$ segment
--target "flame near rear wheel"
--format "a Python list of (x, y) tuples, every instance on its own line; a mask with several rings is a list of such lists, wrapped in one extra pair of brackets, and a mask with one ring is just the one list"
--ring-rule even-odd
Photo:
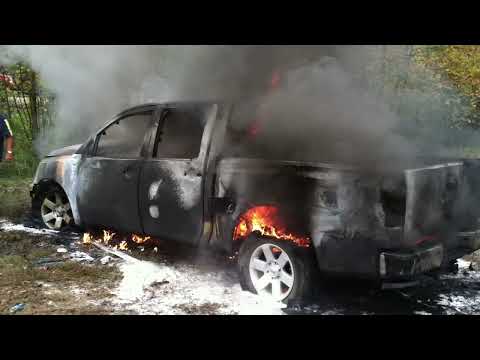
[(310, 239), (305, 236), (301, 236), (287, 231), (285, 224), (280, 215), (278, 207), (270, 205), (254, 206), (241, 215), (235, 228), (233, 236), (234, 240), (244, 239), (248, 237), (251, 233), (256, 232), (265, 237), (269, 237), (281, 240), (286, 240), (290, 241), (296, 245), (302, 247), (310, 247)]

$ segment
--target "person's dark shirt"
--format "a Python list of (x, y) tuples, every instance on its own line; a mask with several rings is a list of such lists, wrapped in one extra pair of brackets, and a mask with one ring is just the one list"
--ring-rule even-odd
[(0, 160), (1, 162), (3, 158), (4, 146), (4, 140), (9, 137), (13, 136), (13, 134), (10, 126), (7, 119), (2, 115), (0, 115)]

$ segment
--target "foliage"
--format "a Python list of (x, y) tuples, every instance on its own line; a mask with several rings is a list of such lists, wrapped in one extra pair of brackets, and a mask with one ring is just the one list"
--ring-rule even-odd
[(15, 220), (25, 215), (30, 206), (29, 186), (31, 182), (31, 179), (19, 179), (15, 177), (8, 177), (0, 175), (0, 199), (1, 204), (0, 209), (0, 217), (7, 217), (13, 220)]
[(419, 48), (416, 54), (416, 60), (426, 68), (431, 69), (437, 75), (436, 79), (439, 85), (450, 90), (453, 95), (449, 102), (452, 105), (462, 104), (468, 111), (462, 113), (456, 118), (455, 124), (461, 126), (480, 127), (480, 46), (476, 45), (450, 45), (448, 46), (431, 46)]
[(4, 65), (0, 67), (0, 112), (8, 118), (15, 136), (15, 160), (13, 164), (0, 163), (0, 174), (3, 176), (32, 176), (38, 161), (34, 151), (33, 142), (38, 134), (47, 129), (53, 124), (51, 106), (53, 99), (49, 92), (42, 87), (37, 74), (26, 65), (22, 63), (18, 63), (8, 66)]
[(31, 138), (22, 131), (22, 126), (23, 126), (21, 118), (15, 111), (9, 119), (10, 124), (14, 133), (15, 149), (14, 153), (15, 157), (15, 161), (11, 163), (5, 162), (0, 162), (0, 178), (5, 177), (32, 177), (36, 169), (38, 163), (38, 159), (35, 152)]
[(398, 131), (409, 139), (422, 141), (426, 144), (450, 148), (479, 147), (480, 109), (478, 105), (480, 86), (478, 79), (478, 69), (480, 65), (480, 46), (387, 46), (383, 45), (371, 48), (371, 56), (365, 71), (368, 75), (369, 85), (378, 95), (383, 97), (400, 119)]

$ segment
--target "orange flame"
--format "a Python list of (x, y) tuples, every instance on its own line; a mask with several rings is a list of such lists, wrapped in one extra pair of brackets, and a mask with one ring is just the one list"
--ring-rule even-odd
[(287, 240), (291, 241), (297, 245), (303, 247), (310, 247), (310, 239), (307, 237), (303, 237), (288, 233), (279, 218), (278, 213), (278, 208), (274, 206), (258, 206), (250, 209), (241, 216), (234, 232), (234, 238), (235, 240), (246, 237), (257, 230), (261, 235), (276, 238), (280, 240)]
[(138, 235), (132, 234), (131, 240), (137, 244), (142, 244), (149, 240), (152, 237), (146, 236), (147, 237), (142, 237)]
[(94, 241), (91, 240), (93, 240), (90, 234), (89, 233), (85, 233), (83, 234), (83, 238), (82, 240), (83, 244), (90, 244)]
[[(114, 249), (125, 250), (129, 250), (129, 241), (125, 240), (125, 239), (118, 244), (118, 238), (115, 242), (114, 239), (116, 233), (107, 230), (103, 230), (103, 237), (97, 237), (99, 238), (93, 236), (89, 233), (84, 233), (82, 241), (84, 245), (96, 243), (100, 244), (102, 243), (109, 246), (113, 247)], [(134, 243), (139, 245), (145, 243), (152, 238), (148, 236), (143, 237), (132, 233), (130, 240)], [(155, 252), (159, 250), (157, 249)]]
[(109, 231), (103, 230), (103, 234), (104, 234), (103, 238), (103, 242), (107, 245), (108, 245), (110, 241), (111, 241), (115, 234), (115, 233)]

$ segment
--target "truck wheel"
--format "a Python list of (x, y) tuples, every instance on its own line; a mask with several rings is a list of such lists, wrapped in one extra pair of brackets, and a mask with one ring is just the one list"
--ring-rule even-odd
[(68, 199), (64, 192), (60, 189), (54, 187), (43, 194), (40, 200), (40, 212), (42, 223), (48, 228), (54, 230), (62, 230), (69, 225), (73, 223), (73, 217)]
[(306, 297), (311, 294), (312, 277), (316, 269), (314, 264), (312, 253), (309, 248), (305, 248), (299, 247), (285, 240), (280, 240), (265, 238), (253, 234), (245, 240), (240, 249), (238, 258), (241, 284), (247, 290), (275, 301), (282, 301), (286, 303), (292, 300), (299, 300)]

